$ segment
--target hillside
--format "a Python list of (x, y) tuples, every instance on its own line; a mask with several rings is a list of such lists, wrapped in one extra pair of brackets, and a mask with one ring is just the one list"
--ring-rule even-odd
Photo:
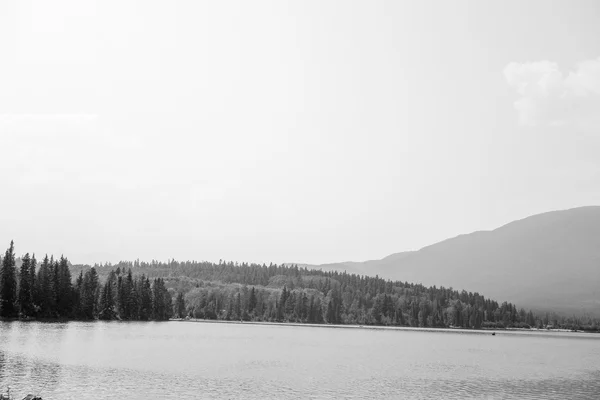
[(481, 231), (463, 235), (428, 246), (417, 251), (393, 254), (381, 260), (353, 263), (326, 264), (317, 267), (327, 270), (339, 270), (398, 280), (477, 291), (499, 300), (505, 299), (542, 311), (549, 309), (570, 313), (600, 315), (600, 206), (591, 206), (539, 214), (513, 222), (491, 231)]

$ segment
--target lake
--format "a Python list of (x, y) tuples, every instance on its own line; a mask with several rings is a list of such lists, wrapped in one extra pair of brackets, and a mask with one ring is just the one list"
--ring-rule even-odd
[(66, 323), (0, 322), (0, 384), (3, 391), (8, 383), (16, 396), (39, 392), (44, 400), (93, 399), (149, 399), (285, 399), (377, 399), (386, 398), (409, 399), (597, 399), (600, 394), (600, 335), (565, 333), (475, 333), (390, 330), (318, 328), (312, 327), (170, 321), (166, 322), (72, 322)]

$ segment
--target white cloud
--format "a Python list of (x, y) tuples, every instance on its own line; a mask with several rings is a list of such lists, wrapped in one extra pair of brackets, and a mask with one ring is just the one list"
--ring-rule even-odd
[(521, 124), (531, 126), (543, 126), (572, 125), (585, 129), (600, 130), (600, 58), (586, 61), (577, 65), (576, 69), (565, 75), (554, 62), (544, 61), (521, 63), (511, 62), (504, 69), (504, 74), (508, 84), (514, 88), (520, 97), (514, 104), (515, 108), (519, 114)]

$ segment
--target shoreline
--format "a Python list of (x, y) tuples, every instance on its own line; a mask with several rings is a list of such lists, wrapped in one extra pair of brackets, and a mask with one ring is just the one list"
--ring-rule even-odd
[(526, 335), (556, 333), (562, 334), (569, 333), (581, 336), (581, 334), (600, 334), (600, 332), (594, 332), (576, 331), (552, 329), (553, 330), (543, 329), (506, 328), (500, 329), (476, 329), (454, 328), (434, 328), (428, 327), (424, 328), (416, 327), (394, 326), (367, 325), (333, 324), (316, 324), (306, 323), (284, 322), (252, 321), (239, 321), (221, 320), (199, 319), (190, 318), (186, 319), (181, 319), (173, 318), (168, 321), (177, 322), (188, 322), (201, 323), (224, 324), (253, 325), (273, 326), (296, 327), (322, 328), (339, 329), (353, 329), (370, 330), (393, 331), (437, 332), (446, 333), (454, 333), (499, 335), (504, 334), (522, 334)]
[(190, 322), (199, 323), (253, 325), (293, 327), (321, 328), (340, 329), (354, 329), (388, 331), (431, 332), (446, 333), (483, 334), (501, 335), (506, 334), (536, 335), (551, 334), (562, 336), (582, 337), (589, 336), (597, 338), (600, 337), (600, 331), (587, 331), (579, 330), (575, 331), (566, 329), (512, 328), (484, 328), (480, 329), (454, 328), (417, 327), (399, 326), (367, 325), (343, 324), (321, 324), (289, 322), (249, 321), (215, 320), (211, 319), (179, 318), (171, 318), (167, 320), (104, 320), (55, 319), (49, 318), (38, 319), (0, 318), (0, 322), (51, 323), (86, 322)]

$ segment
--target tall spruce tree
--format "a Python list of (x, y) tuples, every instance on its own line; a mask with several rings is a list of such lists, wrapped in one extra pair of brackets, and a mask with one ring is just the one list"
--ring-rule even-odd
[(16, 265), (14, 251), (14, 244), (12, 240), (9, 248), (8, 248), (2, 261), (2, 267), (0, 271), (0, 316), (6, 318), (13, 318), (18, 316), (17, 299), (17, 290)]
[(120, 319), (126, 319), (126, 311), (125, 309), (126, 297), (124, 286), (124, 280), (122, 275), (118, 274), (116, 287), (117, 291), (117, 309)]
[[(171, 294), (166, 287), (166, 286), (163, 279), (161, 279), (162, 284), (161, 285), (163, 292), (164, 309), (163, 320), (167, 320), (171, 318), (173, 315), (173, 302)], [(218, 305), (219, 304), (215, 303), (215, 311), (218, 312)]]
[(82, 287), (80, 296), (81, 300), (81, 316), (85, 319), (94, 319), (97, 315), (97, 308), (98, 310), (97, 302), (98, 294), (100, 287), (98, 275), (96, 269), (93, 267), (84, 274)]
[(22, 260), (19, 277), (19, 287), (18, 298), (19, 310), (22, 317), (29, 317), (33, 316), (34, 311), (32, 293), (31, 269), (32, 267), (31, 259), (28, 252)]
[(51, 287), (50, 270), (49, 272), (50, 265), (50, 261), (47, 254), (46, 254), (37, 272), (34, 288), (34, 303), (36, 304), (38, 311), (38, 315), (44, 317), (48, 317), (50, 313), (51, 300), (50, 295)]
[(129, 291), (128, 296), (125, 300), (126, 302), (127, 318), (137, 320), (139, 317), (139, 306), (138, 291), (137, 293), (135, 282), (132, 275), (131, 269), (129, 269), (127, 276), (125, 285), (128, 291)]
[(117, 318), (117, 312), (115, 302), (116, 292), (115, 294), (116, 282), (116, 274), (113, 272), (111, 272), (104, 285), (102, 289), (100, 299), (98, 317), (102, 320), (112, 320)]
[(139, 310), (138, 314), (140, 320), (147, 320), (152, 318), (152, 294), (151, 285), (149, 279), (143, 275), (140, 277), (138, 285), (139, 289)]
[(79, 319), (83, 318), (82, 313), (82, 300), (81, 296), (83, 288), (83, 282), (84, 278), (83, 273), (83, 269), (78, 276), (76, 280), (74, 291), (74, 316)]
[(51, 315), (54, 319), (59, 316), (60, 285), (60, 277), (59, 264), (58, 260), (54, 260), (52, 255), (51, 257), (51, 272), (52, 276), (51, 280), (52, 284), (50, 297), (51, 295), (53, 303), (52, 306)]
[(67, 317), (72, 316), (73, 308), (73, 290), (70, 270), (69, 269), (68, 260), (62, 255), (60, 259), (57, 263), (56, 272), (56, 281), (57, 285), (56, 290), (56, 296), (57, 314), (63, 317)]
[(162, 278), (158, 278), (153, 281), (152, 290), (152, 306), (153, 310), (152, 314), (152, 318), (156, 320), (166, 320), (170, 318), (172, 314), (172, 303), (171, 296), (167, 289)]
[(30, 271), (30, 278), (31, 298), (31, 303), (33, 311), (32, 310), (34, 317), (39, 311), (39, 307), (36, 303), (37, 294), (36, 291), (36, 271), (37, 261), (34, 252), (31, 258), (29, 273)]

